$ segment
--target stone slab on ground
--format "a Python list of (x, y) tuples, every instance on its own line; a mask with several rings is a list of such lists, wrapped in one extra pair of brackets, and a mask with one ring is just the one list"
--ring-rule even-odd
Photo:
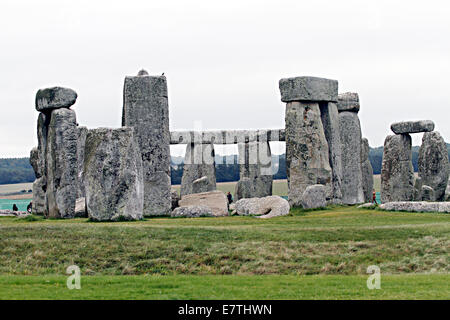
[(214, 216), (228, 216), (228, 207), (226, 195), (221, 191), (212, 191), (210, 192), (206, 192), (202, 193), (192, 194), (183, 195), (179, 203), (179, 207), (198, 206), (204, 206), (210, 208)]
[(383, 210), (390, 211), (398, 211), (419, 212), (433, 212), (446, 213), (450, 213), (450, 202), (424, 202), (426, 201), (418, 202), (410, 202), (407, 201), (403, 202), (390, 202), (380, 205), (379, 208)]
[(172, 217), (184, 217), (188, 218), (205, 217), (210, 217), (214, 216), (212, 211), (209, 207), (199, 205), (201, 206), (191, 206), (179, 207), (173, 210), (171, 214)]
[(311, 209), (322, 208), (327, 206), (326, 194), (326, 190), (325, 186), (321, 185), (313, 185), (307, 187), (302, 196), (302, 207), (305, 209)]
[(289, 214), (290, 208), (288, 201), (278, 196), (270, 196), (266, 197), (260, 198), (255, 198), (241, 199), (235, 203), (235, 210), (238, 215), (254, 215), (260, 218), (270, 218)]

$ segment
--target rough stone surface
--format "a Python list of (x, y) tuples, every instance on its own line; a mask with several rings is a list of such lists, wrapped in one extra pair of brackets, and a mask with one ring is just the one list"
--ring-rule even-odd
[(322, 125), (319, 104), (315, 103), (289, 102), (286, 107), (286, 162), (289, 191), (288, 192), (290, 206), (300, 206), (303, 193), (309, 185), (320, 184), (327, 186), (327, 194), (331, 199), (332, 187), (332, 171), (330, 166), (328, 145)]
[(142, 159), (144, 178), (144, 216), (159, 215), (170, 215), (171, 211), (171, 192), (170, 169), (170, 141), (168, 101), (167, 82), (165, 76), (149, 76), (141, 72), (140, 76), (126, 77), (124, 84), (124, 103), (122, 121), (123, 126), (133, 127), (135, 136), (141, 153)]
[(445, 195), (444, 200), (445, 201), (450, 201), (450, 177), (447, 184)]
[(77, 93), (73, 90), (68, 88), (58, 87), (51, 87), (53, 88), (42, 89), (38, 90), (36, 95), (35, 106), (37, 111), (48, 112), (54, 109), (63, 108), (68, 108), (74, 104), (75, 104), (77, 97)]
[(421, 189), (421, 193), (422, 201), (435, 201), (435, 193), (433, 188), (429, 186), (423, 185)]
[(434, 189), (436, 201), (444, 201), (445, 193), (449, 177), (449, 162), (446, 144), (439, 132), (433, 131), (435, 132), (428, 132), (424, 133), (421, 146), (419, 150), (418, 168), (419, 176), (422, 180), (423, 185), (431, 186)]
[(365, 209), (369, 208), (373, 208), (377, 207), (377, 205), (370, 202), (369, 203), (365, 203), (361, 205), (360, 205), (356, 208)]
[(173, 210), (179, 206), (179, 203), (180, 197), (177, 191), (173, 190), (172, 192), (171, 190), (171, 201), (172, 205), (171, 206), (172, 210)]
[(419, 177), (415, 177), (414, 190), (414, 195), (413, 200), (416, 201), (422, 201), (422, 179)]
[(304, 209), (313, 209), (326, 207), (327, 203), (326, 198), (326, 190), (324, 186), (322, 185), (313, 185), (307, 187), (302, 196), (302, 205)]
[(214, 216), (227, 216), (228, 214), (227, 200), (226, 196), (223, 192), (219, 191), (212, 191), (208, 192), (193, 194), (188, 194), (183, 196), (179, 202), (179, 207), (200, 206), (204, 206), (210, 208)]
[(329, 148), (329, 160), (332, 171), (332, 192), (334, 203), (340, 203), (342, 200), (342, 190), (341, 192), (343, 175), (342, 168), (342, 154), (339, 125), (339, 117), (336, 103), (330, 102), (320, 103), (321, 118), (325, 135)]
[(209, 217), (214, 216), (211, 209), (209, 207), (205, 206), (186, 206), (184, 207), (179, 207), (172, 211), (171, 216), (174, 217), (184, 217), (188, 218), (205, 217)]
[(389, 135), (385, 140), (381, 176), (381, 202), (383, 203), (399, 201), (412, 201), (414, 197), (414, 185), (415, 181), (412, 160), (412, 152), (411, 147), (412, 143), (410, 134), (404, 134), (400, 135)]
[(87, 217), (86, 204), (86, 200), (83, 196), (82, 198), (78, 198), (76, 201), (75, 208), (75, 217)]
[(415, 133), (426, 132), (430, 132), (434, 130), (435, 126), (434, 122), (430, 120), (422, 120), (420, 121), (408, 121), (395, 123), (391, 125), (391, 130), (396, 134)]
[(40, 161), (38, 148), (33, 148), (30, 152), (30, 163), (34, 171), (36, 178), (38, 178), (42, 177), (42, 170), (41, 163)]
[(84, 165), (85, 145), (88, 129), (85, 127), (78, 127), (77, 130), (78, 134), (77, 145), (77, 174), (78, 180), (77, 197), (80, 198), (84, 198), (85, 196), (85, 190), (83, 176)]
[(200, 178), (193, 181), (192, 189), (192, 193), (197, 193), (208, 192), (209, 190), (209, 182), (208, 177), (204, 176)]
[(36, 179), (33, 184), (33, 188), (32, 213), (38, 215), (46, 215), (47, 210), (46, 207), (46, 195), (45, 189), (46, 185), (43, 177)]
[(364, 198), (365, 202), (372, 202), (372, 193), (374, 184), (373, 173), (373, 169), (369, 159), (369, 153), (370, 149), (368, 140), (365, 138), (363, 138), (361, 144), (361, 166)]
[(339, 94), (337, 107), (339, 112), (347, 111), (352, 112), (358, 113), (360, 109), (359, 95), (356, 93), (349, 92), (345, 93)]
[(342, 170), (343, 174), (341, 190), (342, 190), (342, 202), (349, 205), (362, 203), (364, 202), (363, 181), (361, 166), (361, 130), (360, 121), (357, 113), (347, 111), (339, 112), (339, 122), (342, 156)]
[(40, 191), (35, 194), (37, 196), (42, 196), (42, 199), (33, 199), (33, 203), (36, 202), (36, 208), (42, 208), (40, 204), (44, 203), (44, 208), (38, 213), (47, 216), (47, 207), (45, 198), (45, 194), (47, 189), (47, 147), (48, 133), (51, 116), (50, 112), (49, 114), (40, 113), (38, 117), (37, 126), (38, 148), (39, 168), (37, 174), (42, 178), (39, 183), (40, 188), (44, 191)]
[(338, 99), (338, 81), (322, 78), (304, 76), (303, 77), (284, 78), (279, 81), (279, 87), (281, 94), (281, 99), (283, 102), (302, 101), (313, 101), (311, 102), (327, 101), (336, 102)]
[(183, 172), (181, 184), (181, 196), (182, 196), (194, 193), (193, 186), (194, 181), (203, 177), (207, 177), (208, 182), (206, 191), (211, 191), (216, 190), (216, 182), (215, 159), (214, 144), (188, 144), (186, 148), (186, 154), (185, 156)]
[(108, 129), (102, 128), (88, 131), (85, 148), (84, 177), (86, 197), (86, 207), (89, 218), (96, 221), (135, 220), (143, 219), (143, 212), (144, 194), (142, 163), (139, 151), (133, 135), (133, 128)]
[(244, 198), (258, 198), (272, 195), (272, 190), (273, 178), (272, 171), (271, 152), (269, 144), (266, 142), (251, 142), (238, 144), (240, 171), (240, 179), (236, 186), (235, 193), (235, 199), (238, 200)]
[(235, 203), (235, 210), (238, 215), (254, 215), (260, 218), (270, 218), (289, 214), (290, 208), (288, 201), (278, 196), (267, 196), (269, 197), (257, 198), (241, 199)]
[(47, 176), (46, 196), (47, 212), (48, 217), (57, 218), (73, 218), (75, 214), (75, 204), (77, 193), (77, 140), (78, 136), (76, 122), (76, 116), (73, 110), (61, 108), (63, 109), (56, 109), (51, 112), (51, 118), (48, 131), (47, 142), (47, 152), (46, 156)]
[(170, 131), (170, 144), (183, 144), (198, 143), (207, 144), (211, 143), (218, 144), (233, 144), (253, 142), (285, 141), (285, 129), (264, 129), (260, 130), (229, 130), (207, 131)]
[(450, 202), (389, 202), (379, 206), (380, 209), (390, 211), (398, 211), (419, 212), (433, 212), (446, 213), (450, 213)]

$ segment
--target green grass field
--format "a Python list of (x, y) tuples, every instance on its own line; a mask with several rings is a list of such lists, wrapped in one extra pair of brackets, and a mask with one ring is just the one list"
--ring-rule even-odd
[[(372, 298), (413, 299), (450, 298), (450, 215), (433, 213), (405, 213), (358, 209), (354, 207), (335, 207), (326, 210), (308, 211), (293, 209), (291, 215), (265, 220), (248, 217), (200, 218), (194, 219), (154, 218), (136, 222), (98, 223), (89, 222), (85, 219), (63, 220), (44, 220), (40, 217), (24, 219), (9, 217), (0, 218), (0, 299), (17, 298), (126, 298), (265, 299), (336, 298), (367, 299)], [(81, 268), (83, 289), (75, 292), (65, 288), (65, 269), (74, 264)], [(379, 265), (382, 276), (382, 290), (369, 290), (365, 287), (366, 271), (369, 265)]]

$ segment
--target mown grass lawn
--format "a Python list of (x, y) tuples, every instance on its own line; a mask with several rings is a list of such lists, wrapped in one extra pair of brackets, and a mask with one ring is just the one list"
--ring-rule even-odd
[[(450, 264), (450, 214), (388, 212), (358, 209), (354, 207), (336, 207), (331, 209), (306, 212), (296, 209), (288, 216), (265, 220), (248, 217), (203, 218), (189, 219), (154, 218), (136, 222), (94, 223), (86, 219), (29, 221), (16, 218), (0, 218), (0, 298), (17, 297), (27, 298), (38, 297), (69, 298), (79, 295), (83, 298), (262, 298), (284, 299), (291, 298), (450, 298), (449, 284)], [(80, 266), (84, 286), (78, 294), (65, 288), (65, 270), (70, 265)], [(366, 270), (369, 265), (379, 265), (383, 277), (382, 290), (367, 290), (365, 283), (367, 277)], [(160, 289), (153, 286), (160, 282)]]

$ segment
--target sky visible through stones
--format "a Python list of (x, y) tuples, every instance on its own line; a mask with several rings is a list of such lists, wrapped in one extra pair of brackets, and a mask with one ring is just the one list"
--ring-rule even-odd
[[(275, 129), (284, 127), (285, 104), (281, 102), (278, 84), (279, 79), (294, 76), (315, 76), (339, 80), (339, 92), (359, 92), (361, 104), (360, 117), (363, 135), (373, 147), (382, 145), (392, 123), (407, 120), (431, 119), (446, 141), (450, 141), (450, 93), (448, 80), (450, 75), (450, 42), (446, 40), (450, 32), (450, 5), (445, 1), (298, 1), (294, 0), (254, 1), (229, 0), (224, 2), (200, 1), (63, 1), (54, 0), (28, 1), (5, 0), (0, 2), (0, 71), (0, 158), (29, 156), (29, 150), (37, 144), (36, 129), (37, 112), (33, 106), (37, 89), (58, 85), (72, 88), (80, 95), (74, 108), (79, 123), (90, 128), (120, 126), (123, 100), (123, 83), (126, 75), (135, 75), (142, 67), (152, 74), (165, 74), (168, 79), (170, 130), (192, 130), (201, 125), (202, 130), (251, 129)], [(216, 154), (237, 153), (237, 146), (217, 146)], [(284, 143), (271, 143), (273, 154), (284, 153)], [(184, 156), (185, 146), (171, 146), (173, 156)], [(422, 134), (414, 134), (413, 145), (420, 144)]]

